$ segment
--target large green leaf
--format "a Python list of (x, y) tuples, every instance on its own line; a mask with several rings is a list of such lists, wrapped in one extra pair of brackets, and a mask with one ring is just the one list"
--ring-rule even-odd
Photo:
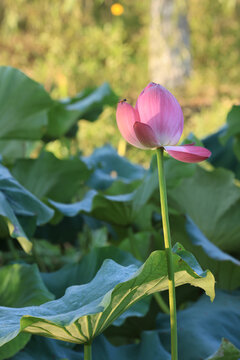
[[(212, 304), (207, 297), (203, 296), (195, 303), (191, 305), (186, 309), (178, 312), (178, 329), (179, 351), (179, 360), (201, 360), (209, 357), (217, 351), (221, 344), (222, 338), (226, 338), (235, 346), (240, 349), (240, 292), (234, 292), (228, 293), (217, 290), (215, 299)], [(170, 338), (169, 317), (164, 314), (158, 314), (158, 326), (160, 339), (165, 348), (170, 352)]]
[(41, 139), (46, 128), (47, 124), (47, 112), (51, 107), (53, 102), (48, 94), (41, 85), (29, 78), (20, 71), (10, 67), (2, 66), (0, 70), (0, 139), (13, 139), (34, 140)]
[(206, 360), (220, 360), (218, 359), (227, 360), (239, 360), (240, 356), (240, 350), (238, 349), (226, 339), (223, 339), (220, 347), (216, 353), (212, 356), (211, 356)]
[[(151, 220), (153, 212), (156, 211), (156, 204), (158, 205), (157, 211), (159, 211), (159, 197), (154, 195), (158, 188), (158, 182), (157, 171), (154, 165), (154, 160), (150, 170), (143, 172), (142, 169), (136, 168), (121, 158), (115, 153), (113, 158), (110, 162), (111, 150), (108, 147), (98, 150), (93, 157), (86, 160), (89, 166), (96, 166), (99, 160), (100, 168), (95, 170), (88, 183), (91, 187), (98, 188), (108, 189), (104, 191), (90, 190), (81, 201), (71, 204), (64, 204), (54, 201), (50, 201), (50, 204), (61, 213), (66, 216), (73, 217), (80, 213), (88, 215), (102, 221), (108, 222), (116, 228), (123, 227), (133, 224), (139, 229), (148, 231), (151, 227)], [(182, 168), (178, 164), (178, 162), (169, 160), (166, 166), (166, 172), (168, 184), (170, 188), (177, 186), (184, 178), (188, 178), (194, 173), (195, 169), (192, 164), (188, 164)], [(116, 172), (117, 180), (113, 181), (111, 174), (113, 170)], [(153, 203), (149, 203), (150, 198), (154, 198)], [(123, 171), (123, 167), (126, 167), (127, 171)], [(178, 181), (174, 180), (178, 176)]]
[(240, 105), (234, 105), (231, 110), (228, 114), (227, 119), (227, 123), (228, 125), (225, 133), (221, 136), (221, 140), (224, 145), (229, 139), (233, 140), (233, 150), (239, 162), (240, 160)]
[[(95, 248), (90, 253), (83, 257), (79, 263), (66, 265), (56, 272), (48, 273), (42, 273), (42, 277), (48, 289), (55, 294), (57, 298), (63, 296), (67, 288), (73, 285), (79, 285), (88, 283), (92, 280), (101, 266), (105, 259), (111, 259), (121, 265), (126, 266), (133, 264), (140, 266), (141, 263), (137, 260), (129, 253), (124, 252), (113, 246), (106, 246), (108, 247)], [(121, 315), (114, 323), (114, 324), (118, 326), (123, 323), (126, 318), (130, 316), (134, 316), (141, 317), (145, 315), (149, 309), (149, 303), (152, 298), (148, 297), (140, 301), (139, 301)]]
[(230, 170), (234, 172), (236, 177), (239, 179), (240, 177), (240, 163), (236, 157), (233, 150), (234, 140), (231, 136), (228, 141), (224, 144), (220, 141), (221, 137), (226, 131), (226, 127), (224, 127), (217, 132), (205, 138), (203, 141), (204, 146), (212, 152), (211, 157), (207, 160), (215, 167), (223, 167)]
[(159, 233), (157, 233), (157, 244), (155, 244), (155, 241), (156, 233), (153, 228), (152, 230), (139, 232), (134, 233), (131, 231), (128, 232), (128, 236), (119, 244), (119, 248), (125, 251), (132, 252), (136, 258), (140, 260), (144, 259), (144, 260), (148, 257), (152, 250), (158, 249), (159, 247)]
[(16, 264), (8, 265), (0, 269), (0, 302), (1, 306), (22, 308), (21, 307), (33, 305), (39, 305), (48, 301), (54, 299), (54, 295), (47, 289), (42, 280), (38, 269), (36, 265)]
[(240, 284), (240, 261), (232, 256), (224, 252), (206, 238), (202, 232), (198, 228), (190, 218), (187, 218), (186, 225), (186, 230), (190, 238), (192, 244), (195, 248), (196, 255), (201, 265), (206, 266), (212, 271), (217, 281), (217, 286), (221, 288), (228, 289), (230, 290), (239, 288)]
[[(140, 343), (122, 346), (113, 346), (104, 336), (100, 336), (94, 340), (92, 347), (93, 356), (93, 360), (145, 360), (145, 358), (170, 360), (171, 358), (170, 354), (164, 349), (160, 342), (156, 331), (149, 331), (142, 334)], [(54, 359), (59, 360), (84, 360), (83, 349), (73, 348), (72, 344), (65, 344), (59, 341), (34, 336), (24, 351), (17, 354), (12, 360), (50, 360)]]
[[(223, 321), (218, 315), (222, 308), (224, 311), (224, 302), (231, 306), (235, 305), (235, 301), (231, 301), (231, 295), (224, 296), (222, 299), (222, 305), (220, 305), (221, 293), (217, 294), (217, 305), (207, 303), (202, 299), (198, 302), (198, 306), (191, 307), (186, 311), (180, 311), (181, 320), (190, 328), (186, 330), (183, 324), (181, 328), (184, 332), (184, 336), (180, 335), (179, 352), (179, 360), (201, 360), (199, 359), (212, 360), (218, 359), (227, 360), (239, 360), (239, 350), (227, 340), (223, 340), (219, 349), (217, 351), (221, 341), (221, 334), (227, 334), (235, 343), (239, 343), (238, 333), (234, 337), (236, 322), (239, 316), (234, 308), (229, 307), (230, 319), (225, 315)], [(115, 347), (104, 337), (100, 336), (94, 340), (92, 345), (93, 351), (93, 359), (102, 360), (109, 360), (113, 359), (120, 360), (145, 360), (145, 358), (171, 360), (171, 355), (164, 346), (166, 346), (166, 339), (169, 335), (168, 331), (161, 330), (161, 322), (159, 331), (146, 331), (142, 333), (140, 341), (136, 344), (120, 346)], [(24, 351), (16, 355), (12, 360), (50, 360), (53, 358), (58, 360), (67, 358), (68, 360), (83, 359), (83, 352), (74, 346), (50, 339), (42, 338), (34, 336)], [(203, 312), (210, 315), (210, 319), (205, 317), (200, 321)], [(196, 328), (192, 335), (188, 336), (194, 326)], [(212, 350), (216, 353), (208, 357)], [(165, 326), (165, 318), (162, 325)], [(231, 322), (232, 318), (235, 321)], [(159, 339), (159, 333), (161, 334)]]
[(229, 113), (228, 112), (227, 119), (227, 126), (226, 131), (221, 137), (222, 142), (225, 143), (233, 136), (235, 136), (240, 135), (240, 106), (238, 105), (234, 105)]
[[(0, 307), (0, 320), (4, 322), (6, 326), (0, 329), (0, 341), (1, 345), (16, 337), (19, 332), (23, 331), (55, 338), (61, 340), (79, 343), (84, 343), (90, 341), (105, 329), (133, 304), (151, 294), (168, 289), (167, 263), (165, 251), (157, 251), (152, 253), (145, 263), (141, 267), (134, 265), (122, 266), (111, 260), (106, 260), (93, 280), (88, 284), (70, 287), (62, 298), (49, 302), (38, 307), (10, 308)], [(173, 254), (176, 286), (188, 283), (201, 288), (214, 300), (214, 276), (208, 271), (203, 272), (194, 258), (179, 245), (175, 247), (175, 251), (179, 251), (181, 255)]]
[(223, 169), (219, 169), (211, 171), (207, 171), (199, 167), (193, 177), (183, 180), (179, 186), (169, 191), (170, 202), (175, 204), (185, 213), (189, 215), (194, 222), (208, 239), (213, 242), (222, 249), (226, 251), (232, 252), (240, 250), (239, 238), (240, 224), (239, 220), (240, 216), (240, 187), (234, 183), (234, 178), (233, 173)]
[(213, 243), (209, 241), (192, 220), (190, 217), (185, 218), (184, 216), (171, 216), (170, 222), (171, 222), (172, 237), (173, 241), (181, 242), (185, 247), (195, 255), (198, 261), (204, 268), (208, 268), (213, 274), (216, 280), (216, 285), (218, 288), (230, 290), (239, 288), (240, 284), (240, 261), (222, 250)]
[[(137, 181), (127, 184), (115, 181), (110, 188), (104, 192), (98, 192), (94, 190), (90, 190), (83, 199), (82, 201), (71, 204), (64, 204), (53, 201), (49, 201), (51, 205), (55, 207), (59, 211), (66, 216), (75, 216), (80, 212), (88, 215), (100, 220), (105, 221), (117, 226), (126, 226), (135, 222), (137, 218), (146, 205), (148, 201), (157, 187), (157, 177), (155, 172), (153, 173), (148, 173), (141, 182)], [(141, 222), (145, 219), (141, 219), (140, 226)]]
[(49, 200), (49, 202), (53, 207), (66, 216), (72, 217), (77, 215), (79, 213), (83, 213), (103, 221), (106, 221), (114, 225), (119, 226), (125, 226), (132, 223), (137, 215), (133, 211), (132, 205), (134, 194), (133, 192), (127, 194), (117, 195), (108, 195), (98, 192), (94, 190), (90, 190), (81, 201), (71, 204), (67, 204), (59, 203), (55, 201)]
[(15, 165), (12, 169), (12, 173), (21, 184), (39, 198), (47, 196), (57, 201), (71, 201), (72, 197), (76, 194), (81, 185), (87, 180), (91, 173), (91, 172), (87, 167), (84, 162), (77, 158), (75, 158), (64, 160), (57, 159), (51, 152), (43, 152), (38, 159), (20, 159), (16, 161)]
[(110, 87), (108, 83), (104, 83), (104, 84), (97, 88), (92, 90), (87, 89), (81, 92), (74, 97), (58, 101), (56, 101), (54, 106), (50, 110), (48, 117), (47, 137), (53, 138), (57, 138), (62, 136), (68, 132), (79, 119), (84, 119), (92, 121), (96, 120), (102, 111), (105, 105), (112, 105), (116, 104), (117, 100), (116, 96)]
[(8, 359), (17, 353), (26, 346), (26, 345), (29, 341), (31, 337), (31, 334), (25, 333), (20, 333), (19, 335), (12, 340), (1, 347), (0, 348), (0, 360)]
[[(190, 306), (186, 309), (178, 312), (179, 360), (213, 360), (217, 359), (228, 360), (239, 360), (239, 354), (240, 339), (239, 328), (239, 294), (235, 293), (230, 294), (221, 292), (217, 292), (215, 301), (212, 304), (206, 296), (201, 297), (198, 302)], [(145, 360), (145, 358), (171, 360), (170, 349), (170, 339), (169, 318), (167, 315), (161, 314), (158, 319), (158, 329), (151, 331), (143, 331), (140, 338), (134, 343), (117, 347), (112, 345), (113, 340), (110, 335), (111, 344), (103, 335), (96, 338), (92, 343), (93, 355), (93, 360)], [(51, 339), (33, 336), (27, 347), (21, 352), (14, 357), (14, 360), (50, 360), (53, 358), (58, 360), (67, 358), (68, 360), (83, 359), (83, 350), (76, 346)], [(222, 340), (223, 336), (231, 340)]]
[(88, 182), (88, 185), (92, 188), (99, 190), (105, 189), (109, 187), (114, 181), (119, 180), (127, 183), (142, 178), (146, 172), (144, 168), (138, 165), (134, 164), (130, 162), (125, 158), (118, 155), (117, 151), (109, 145), (104, 146), (96, 149), (90, 156), (83, 159), (90, 168), (95, 169), (91, 177)]
[(14, 140), (0, 140), (0, 153), (2, 157), (4, 162), (8, 163), (12, 163), (16, 160), (14, 159), (29, 157), (31, 153), (38, 143), (38, 141), (34, 141)]
[[(28, 344), (24, 349), (24, 350), (15, 355), (12, 360), (67, 360), (84, 360), (83, 353), (76, 349), (75, 351), (73, 348), (74, 344), (69, 344), (65, 342), (58, 341), (38, 336), (32, 336), (31, 340)], [(1, 347), (0, 350), (1, 352)]]
[[(102, 360), (113, 360), (111, 359), (120, 360), (144, 360), (148, 357), (152, 359), (158, 358), (166, 360), (170, 360), (171, 356), (162, 345), (158, 336), (157, 331), (142, 332), (141, 340), (139, 344), (135, 344), (115, 347), (102, 336), (99, 337), (94, 341), (92, 346), (93, 350), (93, 359)], [(50, 360), (54, 359), (61, 360), (65, 359), (72, 360), (83, 360), (83, 352), (77, 349), (58, 341), (41, 337), (33, 337), (27, 347), (21, 352), (16, 355), (12, 360)], [(240, 352), (236, 347), (226, 340), (223, 340), (222, 344), (216, 354), (204, 360), (215, 360), (219, 359), (226, 360), (239, 360)], [(198, 360), (199, 358), (196, 352), (194, 357), (190, 360)], [(180, 353), (179, 359), (184, 360)]]
[[(17, 307), (22, 307), (32, 305), (39, 305), (54, 298), (54, 295), (49, 292), (41, 279), (40, 274), (36, 265), (15, 264), (2, 267), (0, 270), (0, 306)], [(26, 333), (20, 333), (18, 336), (8, 343), (7, 343), (0, 348), (0, 360), (9, 358), (23, 348), (29, 340), (31, 335)]]
[(6, 168), (0, 165), (0, 214), (8, 220), (9, 229), (12, 237), (16, 238), (26, 252), (30, 252), (32, 245), (28, 238), (28, 228), (21, 224), (30, 225), (32, 229), (37, 225), (43, 224), (49, 221), (52, 217), (54, 213), (52, 209), (49, 208), (23, 187), (14, 179)]
[(137, 260), (129, 253), (122, 251), (115, 247), (111, 246), (96, 248), (92, 250), (89, 254), (85, 255), (78, 263), (72, 264), (68, 264), (58, 270), (54, 272), (41, 274), (43, 280), (49, 290), (58, 298), (63, 296), (67, 288), (73, 285), (78, 285), (85, 284), (89, 282), (93, 279), (97, 272), (100, 268), (105, 259), (111, 259), (123, 266), (128, 266), (132, 264), (139, 266), (142, 264)]

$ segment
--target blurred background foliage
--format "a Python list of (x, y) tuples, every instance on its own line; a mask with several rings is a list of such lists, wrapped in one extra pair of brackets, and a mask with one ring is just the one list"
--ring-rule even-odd
[[(240, 319), (234, 293), (221, 293), (239, 288), (240, 180), (240, 133), (239, 78), (240, 39), (239, 24), (240, 7), (239, 0), (167, 0), (119, 1), (118, 5), (111, 0), (0, 0), (0, 66), (0, 75), (0, 197), (1, 201), (0, 232), (0, 305), (17, 306), (37, 305), (51, 298), (55, 293), (58, 298), (70, 286), (90, 281), (106, 258), (125, 264), (144, 261), (152, 251), (162, 249), (163, 237), (159, 208), (156, 159), (153, 155), (149, 170), (118, 155), (123, 153), (132, 160), (147, 166), (153, 152), (138, 151), (124, 142), (117, 129), (115, 117), (117, 98), (127, 98), (133, 105), (139, 93), (149, 81), (158, 81), (151, 69), (153, 54), (151, 47), (155, 7), (161, 19), (159, 37), (167, 50), (183, 49), (189, 62), (189, 77), (169, 88), (177, 97), (183, 108), (185, 119), (184, 137), (194, 132), (187, 140), (198, 143), (209, 133), (215, 132), (203, 140), (203, 145), (212, 151), (212, 157), (202, 165), (186, 164), (167, 158), (165, 165), (173, 243), (179, 242), (193, 253), (204, 269), (209, 268), (216, 278), (217, 298), (210, 309), (201, 303), (193, 303), (201, 294), (198, 288), (184, 286), (177, 289), (178, 309), (183, 321), (182, 329), (190, 329), (191, 333), (180, 331), (181, 343), (191, 339), (191, 346), (181, 346), (188, 351), (180, 354), (183, 359), (208, 358), (219, 346), (223, 336), (239, 348), (240, 344), (235, 333)], [(96, 341), (96, 353), (116, 359), (115, 345), (121, 345), (119, 358), (128, 358), (122, 351), (130, 341), (130, 352), (145, 358), (161, 343), (168, 348), (167, 329), (155, 301), (151, 301), (150, 308), (143, 307), (139, 318), (131, 315), (121, 327), (111, 326), (105, 334), (111, 344)], [(27, 347), (12, 360), (43, 357), (79, 358), (79, 348), (64, 347), (58, 350), (54, 341), (39, 342), (34, 335)], [(0, 349), (0, 360), (8, 358), (25, 346), (30, 337), (22, 337)], [(171, 77), (179, 64), (174, 57), (176, 68), (172, 66), (171, 62), (156, 68)], [(145, 338), (144, 332), (149, 330), (157, 339)], [(186, 36), (185, 49), (181, 37), (183, 32)], [(190, 310), (185, 319), (181, 313)], [(42, 86), (31, 79), (41, 82), (47, 91)], [(22, 70), (28, 77), (12, 66)], [(224, 129), (215, 131), (224, 124)], [(160, 53), (159, 60), (165, 55)]]
[[(55, 99), (73, 95), (84, 88), (100, 85), (106, 80), (120, 98), (127, 98), (130, 103), (134, 104), (139, 93), (149, 81), (154, 81), (149, 71), (149, 28), (151, 24), (150, 0), (136, 1), (120, 0), (120, 6), (114, 8), (113, 0), (42, 0), (0, 0), (0, 65), (9, 65), (20, 69), (34, 79), (42, 83)], [(187, 2), (186, 13), (190, 34), (191, 71), (190, 76), (183, 85), (172, 90), (183, 107), (186, 123), (184, 136), (193, 131), (197, 137), (202, 137), (214, 131), (224, 123), (229, 109), (236, 102), (239, 95), (239, 83), (240, 33), (239, 28), (240, 0), (191, 0)], [(125, 150), (115, 123), (115, 109), (107, 106), (97, 122), (82, 122), (77, 136), (79, 148), (88, 156), (95, 147), (109, 142), (116, 147), (123, 145), (122, 154)], [(59, 157), (66, 157), (69, 153), (69, 142), (63, 139), (49, 145), (49, 149)], [(146, 154), (127, 146), (126, 155), (133, 160), (145, 164)], [(174, 0), (180, 7), (184, 0)]]

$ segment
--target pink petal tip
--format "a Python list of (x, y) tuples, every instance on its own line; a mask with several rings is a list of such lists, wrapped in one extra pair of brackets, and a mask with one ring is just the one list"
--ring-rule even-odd
[(139, 117), (138, 113), (131, 105), (126, 102), (126, 100), (123, 100), (118, 103), (116, 118), (118, 127), (121, 134), (127, 142), (136, 147), (143, 149), (145, 149), (145, 148), (140, 142), (136, 136), (133, 126), (136, 121), (139, 121)]
[(165, 146), (164, 148), (170, 156), (180, 161), (188, 163), (195, 163), (203, 161), (207, 159), (211, 156), (211, 152), (207, 149), (199, 146), (195, 146), (191, 144), (187, 144), (189, 145), (171, 146)]

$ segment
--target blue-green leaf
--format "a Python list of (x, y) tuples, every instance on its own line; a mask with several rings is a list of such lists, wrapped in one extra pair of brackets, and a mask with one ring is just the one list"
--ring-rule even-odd
[[(167, 261), (165, 251), (154, 251), (142, 266), (131, 265), (127, 266), (122, 266), (111, 260), (105, 260), (105, 261), (93, 280), (88, 284), (69, 287), (62, 298), (44, 304), (37, 307), (11, 308), (0, 307), (0, 321), (4, 322), (6, 326), (0, 329), (0, 344), (2, 345), (16, 337), (18, 333), (22, 331), (54, 338), (61, 340), (77, 343), (85, 343), (90, 341), (105, 329), (132, 305), (151, 294), (168, 289), (168, 280)], [(173, 254), (173, 258), (175, 273), (175, 280), (176, 286), (188, 283), (201, 288), (214, 300), (214, 276), (208, 271), (199, 273), (199, 265), (194, 264), (194, 268), (197, 268), (198, 274), (185, 262), (182, 256), (187, 257), (187, 253), (181, 246), (181, 255)]]
[(222, 250), (208, 239), (192, 220), (188, 215), (186, 218), (183, 216), (171, 216), (172, 234), (173, 241), (179, 241), (190, 251), (195, 255), (198, 261), (204, 268), (208, 268), (213, 274), (216, 280), (216, 286), (221, 289), (231, 290), (239, 288), (240, 284), (240, 261)]
[(77, 158), (59, 160), (51, 152), (43, 152), (38, 159), (18, 159), (12, 169), (12, 173), (21, 184), (39, 198), (47, 196), (57, 201), (71, 201), (72, 197), (75, 196), (78, 190), (88, 178), (92, 172), (87, 167), (84, 162)]
[[(17, 307), (22, 307), (32, 305), (39, 305), (47, 301), (54, 299), (54, 295), (49, 292), (41, 279), (40, 274), (36, 265), (15, 264), (2, 267), (0, 270), (0, 306)], [(30, 340), (31, 334), (21, 333), (18, 336), (8, 343), (7, 343), (0, 348), (0, 360), (7, 359), (12, 356), (25, 346), (28, 341)]]
[(207, 238), (224, 251), (234, 252), (240, 249), (239, 239), (240, 223), (238, 220), (240, 217), (240, 187), (234, 181), (234, 174), (224, 169), (219, 169), (207, 171), (199, 167), (192, 178), (184, 179), (180, 185), (169, 191), (169, 195), (171, 202), (176, 204), (179, 209), (184, 213), (190, 216), (193, 221)]
[(29, 78), (19, 70), (9, 67), (1, 66), (0, 71), (0, 139), (11, 139), (34, 140), (41, 139), (47, 126), (47, 112), (54, 103), (48, 94), (41, 85)]
[[(207, 297), (203, 296), (195, 303), (191, 305), (186, 309), (178, 312), (178, 329), (179, 351), (179, 360), (200, 360), (211, 356), (217, 351), (221, 344), (222, 338), (226, 338), (236, 347), (240, 348), (240, 293), (238, 292), (226, 293), (228, 292), (217, 291), (215, 299), (212, 304)], [(163, 314), (158, 314), (158, 320), (159, 336), (165, 348), (170, 352), (170, 338), (169, 317)]]
[(212, 356), (211, 356), (206, 360), (216, 360), (220, 359), (225, 360), (239, 360), (240, 356), (240, 350), (238, 349), (226, 339), (223, 339), (220, 347), (216, 353)]
[(32, 305), (39, 305), (48, 301), (54, 299), (54, 295), (47, 289), (41, 277), (38, 269), (36, 265), (18, 264), (14, 264), (5, 266), (0, 269), (0, 305), (8, 307), (15, 307), (19, 308)]
[(23, 222), (20, 218), (27, 219), (31, 227), (32, 227), (46, 223), (53, 217), (54, 211), (45, 205), (15, 180), (7, 169), (0, 164), (0, 214), (7, 219), (10, 233), (12, 237), (16, 238), (26, 252), (31, 252), (32, 245), (28, 237), (27, 232), (22, 224)]
[(118, 155), (116, 150), (109, 145), (104, 145), (106, 146), (96, 149), (90, 156), (83, 159), (89, 167), (93, 169), (94, 171), (91, 177), (88, 182), (88, 185), (92, 188), (99, 190), (99, 189), (103, 190), (109, 187), (114, 181), (119, 180), (128, 183), (135, 180), (143, 178), (143, 177), (146, 172), (144, 168), (138, 165), (130, 163), (127, 159)]
[(144, 178), (140, 184), (135, 182), (127, 184), (116, 182), (105, 192), (98, 192), (94, 190), (90, 190), (81, 201), (71, 204), (64, 204), (49, 200), (49, 203), (56, 209), (66, 216), (75, 216), (80, 212), (100, 220), (105, 221), (118, 226), (125, 226), (134, 222), (146, 205), (148, 201), (157, 187), (157, 177), (155, 172), (153, 173), (148, 173)]
[(81, 92), (72, 98), (69, 98), (58, 101), (56, 101), (54, 105), (49, 112), (48, 117), (47, 138), (54, 139), (62, 136), (68, 133), (71, 129), (76, 123), (80, 119), (85, 119), (91, 121), (96, 120), (102, 111), (105, 105), (112, 105), (116, 104), (117, 100), (116, 96), (110, 87), (108, 83), (104, 83), (104, 84), (97, 88), (92, 90), (88, 89)]

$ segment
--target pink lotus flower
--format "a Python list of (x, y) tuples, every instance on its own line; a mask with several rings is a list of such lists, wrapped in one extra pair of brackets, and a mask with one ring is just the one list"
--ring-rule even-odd
[(210, 151), (202, 147), (191, 144), (177, 146), (183, 131), (184, 120), (182, 110), (176, 98), (165, 88), (158, 84), (150, 83), (141, 93), (137, 100), (135, 108), (133, 107), (124, 100), (119, 102), (116, 115), (118, 127), (122, 135), (128, 143), (141, 149), (154, 149), (162, 147), (169, 155), (178, 160), (191, 163), (203, 161), (211, 155)]

